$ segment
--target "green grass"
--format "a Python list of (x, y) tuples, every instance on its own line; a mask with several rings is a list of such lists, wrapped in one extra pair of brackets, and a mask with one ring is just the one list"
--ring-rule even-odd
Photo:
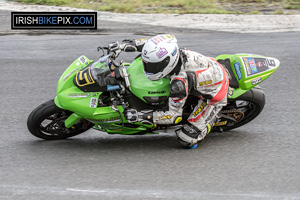
[(71, 0), (15, 0), (15, 1), (27, 4), (52, 5), (61, 6), (65, 6), (90, 9), (94, 10), (115, 12), (122, 13), (176, 13), (180, 14), (189, 13), (221, 14), (227, 14), (231, 13), (236, 14), (241, 14), (245, 13), (250, 14), (261, 14), (261, 11), (268, 9), (274, 11), (270, 14), (284, 14), (284, 9), (300, 11), (300, 0), (79, 0), (75, 1)]
[(68, 4), (72, 2), (73, 1), (67, 0), (15, 0), (15, 1), (27, 4), (31, 4), (46, 5), (55, 5), (59, 6)]

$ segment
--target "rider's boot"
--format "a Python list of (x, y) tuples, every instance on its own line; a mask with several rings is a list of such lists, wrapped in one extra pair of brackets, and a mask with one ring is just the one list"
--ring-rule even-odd
[(204, 139), (207, 134), (209, 134), (213, 126), (213, 125), (217, 120), (217, 118), (214, 118), (211, 122), (207, 124), (205, 128), (201, 131), (198, 128), (191, 124), (190, 123), (184, 124), (182, 128), (176, 131), (176, 134), (181, 145), (185, 147), (185, 148), (192, 149), (196, 148), (198, 146), (197, 144)]

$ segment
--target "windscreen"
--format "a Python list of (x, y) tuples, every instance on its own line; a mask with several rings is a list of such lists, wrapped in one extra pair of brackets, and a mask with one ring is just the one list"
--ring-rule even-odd
[(109, 85), (114, 85), (118, 84), (114, 76), (112, 76), (112, 71), (111, 71), (109, 66), (110, 64), (109, 59), (109, 55), (101, 58), (97, 61), (96, 61), (91, 65), (91, 69), (92, 75), (95, 80), (101, 87)]
[(87, 66), (78, 72), (74, 78), (73, 82), (78, 88), (85, 92), (101, 92), (108, 91), (117, 90), (121, 89), (115, 77), (113, 72), (111, 71), (109, 66), (110, 64), (109, 60), (109, 56), (105, 56), (96, 61), (91, 63)]

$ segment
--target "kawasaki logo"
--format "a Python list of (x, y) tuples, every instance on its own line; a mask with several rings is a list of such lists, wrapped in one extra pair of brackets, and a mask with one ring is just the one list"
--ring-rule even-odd
[(166, 93), (166, 91), (148, 91), (148, 94), (162, 94)]

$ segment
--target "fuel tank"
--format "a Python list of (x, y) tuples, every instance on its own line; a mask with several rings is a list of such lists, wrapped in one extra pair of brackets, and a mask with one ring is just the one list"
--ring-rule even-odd
[(160, 105), (162, 104), (168, 99), (170, 91), (169, 89), (170, 87), (170, 79), (168, 78), (163, 78), (159, 80), (155, 81), (152, 81), (147, 78), (144, 73), (142, 61), (141, 57), (138, 57), (133, 61), (127, 69), (127, 73), (130, 75), (129, 77), (131, 88), (131, 92), (140, 99), (146, 103), (150, 105)]

